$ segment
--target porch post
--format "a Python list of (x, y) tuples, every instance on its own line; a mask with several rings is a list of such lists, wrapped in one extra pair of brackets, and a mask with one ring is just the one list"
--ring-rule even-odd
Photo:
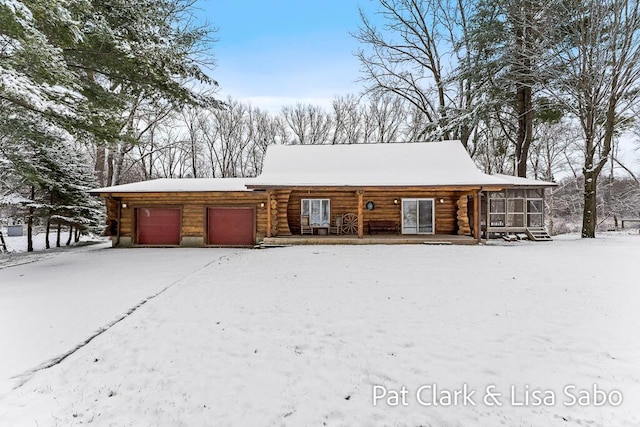
[(266, 222), (267, 220), (266, 233), (266, 237), (270, 238), (271, 237), (271, 190), (268, 190), (267, 193), (266, 207), (267, 215)]
[(481, 232), (480, 227), (480, 205), (479, 201), (480, 197), (480, 190), (477, 190), (474, 195), (473, 207), (474, 217), (474, 237), (479, 243), (480, 241)]
[(359, 190), (357, 191), (358, 199), (358, 238), (362, 238), (363, 236), (363, 200), (364, 190)]

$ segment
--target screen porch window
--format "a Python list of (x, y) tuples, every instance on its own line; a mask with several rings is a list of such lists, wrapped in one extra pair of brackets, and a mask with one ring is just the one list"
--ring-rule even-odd
[(525, 227), (524, 219), (525, 221), (525, 199), (519, 197), (517, 198), (511, 198), (507, 199), (507, 227)]
[(527, 201), (527, 227), (544, 227), (543, 218), (543, 199), (532, 199), (530, 197)]
[(527, 227), (544, 227), (544, 189), (507, 189), (507, 190), (492, 192), (488, 192), (488, 201), (483, 206), (483, 212), (489, 211), (485, 214), (488, 221), (488, 227), (511, 229), (514, 230), (523, 229)]
[(330, 223), (330, 199), (302, 199), (301, 204), (301, 216), (309, 218), (309, 225), (313, 227), (328, 227)]
[(504, 192), (496, 192), (492, 193), (489, 199), (489, 225), (492, 227), (504, 227), (506, 223), (506, 200)]

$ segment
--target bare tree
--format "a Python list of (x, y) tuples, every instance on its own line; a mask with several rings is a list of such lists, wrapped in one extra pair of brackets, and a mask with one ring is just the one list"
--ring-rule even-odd
[(363, 111), (364, 141), (371, 143), (382, 143), (397, 142), (403, 139), (402, 131), (407, 119), (407, 112), (403, 99), (392, 94), (385, 94), (383, 95), (375, 95), (371, 97), (368, 104)]
[(577, 146), (576, 141), (580, 139), (579, 130), (574, 124), (567, 120), (554, 123), (541, 123), (536, 128), (535, 140), (538, 141), (533, 145), (529, 158), (529, 169), (533, 174), (533, 179), (540, 179), (550, 181), (555, 181), (557, 176), (562, 173), (567, 171), (570, 167), (568, 163), (575, 163), (579, 161), (576, 157)]
[(293, 107), (283, 107), (281, 113), (285, 121), (289, 126), (295, 137), (294, 143), (302, 145), (321, 144), (329, 142), (329, 137), (333, 124), (333, 120), (331, 116), (320, 107), (311, 105), (298, 103)]
[(198, 116), (199, 112), (197, 107), (186, 107), (182, 112), (182, 124), (184, 125), (183, 136), (183, 146), (186, 152), (186, 156), (188, 159), (188, 164), (190, 171), (187, 175), (194, 178), (203, 177), (204, 173), (200, 169), (202, 162), (201, 157), (203, 148), (201, 142), (203, 138), (202, 135), (202, 130), (198, 122)]
[(209, 116), (201, 116), (201, 126), (205, 126), (203, 120), (208, 119), (212, 120), (210, 128), (211, 134), (206, 137), (210, 142), (215, 165), (218, 177), (230, 177), (243, 176), (243, 153), (245, 148), (250, 142), (252, 138), (252, 129), (248, 126), (247, 117), (248, 106), (232, 99), (227, 99), (227, 108), (212, 110)]
[(363, 80), (367, 85), (365, 89), (368, 93), (391, 93), (405, 100), (425, 117), (420, 120), (414, 120), (414, 124), (420, 123), (424, 126), (416, 139), (461, 139), (466, 147), (475, 122), (471, 117), (474, 111), (473, 102), (472, 80), (456, 72), (460, 61), (469, 61), (466, 32), (471, 1), (456, 0), (379, 0), (379, 14), (385, 23), (378, 28), (361, 9), (361, 26), (353, 36), (365, 46), (356, 54), (363, 67)]
[(268, 113), (256, 108), (249, 108), (248, 113), (249, 118), (248, 122), (252, 129), (252, 139), (246, 149), (246, 164), (244, 176), (256, 176), (260, 174), (262, 170), (263, 161), (268, 145), (285, 143), (288, 139), (286, 127), (280, 117), (271, 117)]
[(334, 98), (332, 103), (334, 120), (333, 135), (331, 142), (333, 144), (353, 144), (362, 142), (362, 111), (360, 107), (360, 99), (354, 95), (347, 95)]
[(479, 127), (476, 137), (475, 148), (475, 157), (476, 163), (487, 173), (491, 174), (495, 173), (506, 174), (513, 174), (512, 163), (512, 155), (508, 142), (502, 135), (503, 130), (493, 115), (488, 114), (482, 118), (481, 122), (483, 126)]

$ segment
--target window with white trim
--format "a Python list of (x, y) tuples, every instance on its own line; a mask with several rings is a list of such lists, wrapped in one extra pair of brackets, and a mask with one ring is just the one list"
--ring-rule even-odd
[(330, 199), (301, 199), (301, 217), (309, 217), (309, 225), (313, 227), (328, 227), (330, 223)]
[(435, 207), (434, 199), (408, 199), (402, 198), (402, 210), (401, 214), (402, 218), (402, 234), (433, 234), (434, 232)]

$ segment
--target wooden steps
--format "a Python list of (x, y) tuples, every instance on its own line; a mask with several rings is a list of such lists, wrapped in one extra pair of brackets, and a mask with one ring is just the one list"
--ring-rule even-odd
[(526, 233), (530, 240), (535, 241), (551, 241), (552, 239), (550, 235), (549, 235), (544, 227), (540, 227), (532, 228), (534, 227), (530, 228), (525, 228)]

